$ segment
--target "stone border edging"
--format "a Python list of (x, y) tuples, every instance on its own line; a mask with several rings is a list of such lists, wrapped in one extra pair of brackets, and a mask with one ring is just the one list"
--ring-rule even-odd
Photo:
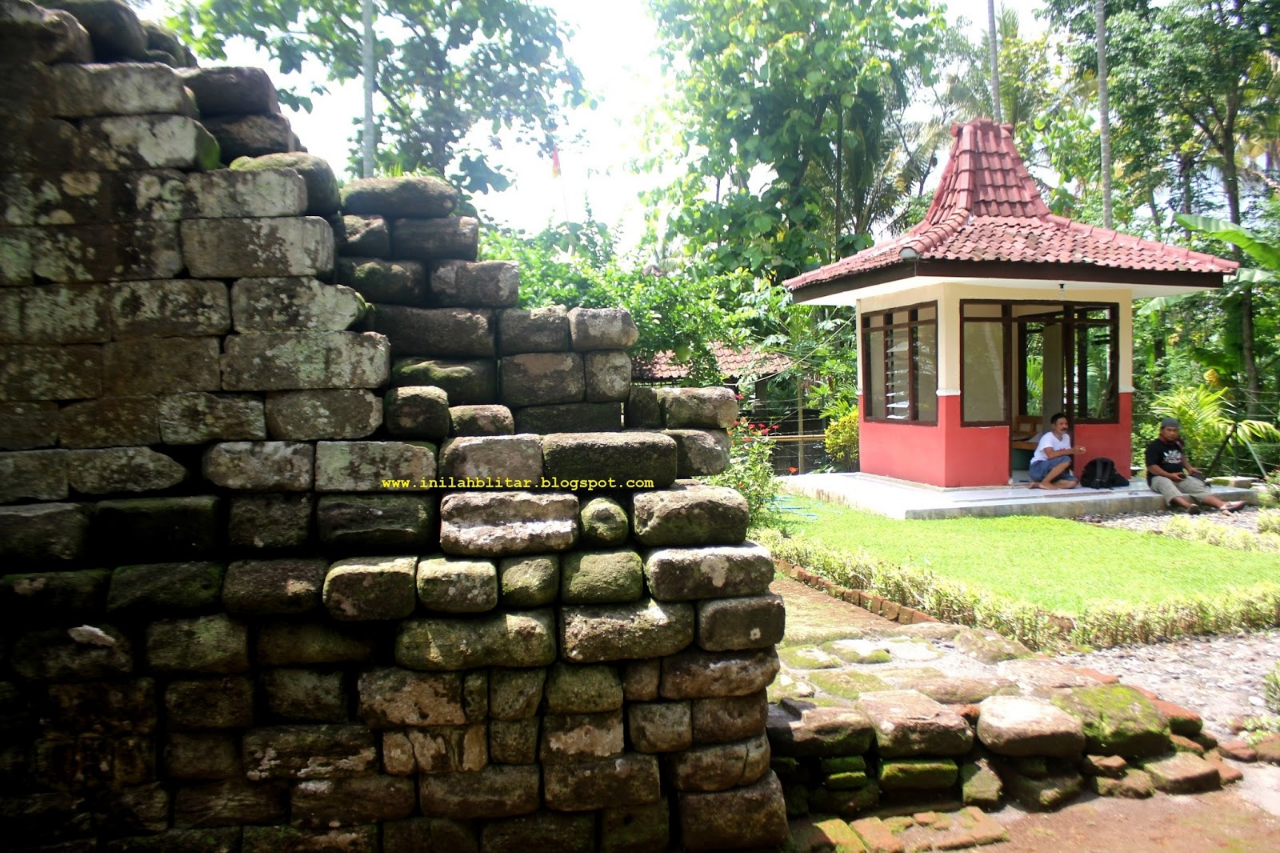
[(778, 570), (790, 578), (846, 602), (862, 608), (872, 613), (900, 624), (912, 624), (940, 621), (933, 617), (919, 610), (864, 591), (846, 588), (832, 582), (804, 568), (783, 560), (774, 558), (774, 563)]

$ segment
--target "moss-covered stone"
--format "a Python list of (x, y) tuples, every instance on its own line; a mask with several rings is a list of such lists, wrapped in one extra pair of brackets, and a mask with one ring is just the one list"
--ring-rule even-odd
[(1077, 773), (1064, 773), (1036, 779), (1011, 771), (1005, 773), (1004, 778), (1008, 793), (1026, 808), (1033, 810), (1055, 810), (1080, 794), (1084, 779)]
[(615, 710), (622, 707), (623, 701), (622, 684), (615, 667), (603, 665), (581, 666), (558, 664), (550, 668), (545, 688), (545, 695), (548, 713), (565, 714), (591, 713)]
[(883, 691), (893, 689), (891, 685), (875, 676), (856, 672), (844, 671), (835, 672), (820, 671), (812, 673), (809, 677), (816, 686), (828, 693), (846, 699), (856, 699), (862, 693)]
[(842, 639), (824, 643), (820, 649), (846, 663), (857, 664), (871, 664), (888, 663), (893, 659), (884, 642), (880, 641), (852, 639)]
[(635, 551), (623, 550), (610, 552), (576, 552), (563, 556), (560, 577), (560, 597), (563, 602), (574, 604), (598, 604), (631, 602), (639, 599), (644, 591), (641, 557)]
[(841, 659), (815, 646), (809, 645), (787, 647), (783, 646), (778, 648), (779, 657), (785, 665), (794, 669), (831, 669), (838, 668), (844, 664)]
[(957, 780), (959, 771), (955, 761), (949, 759), (920, 758), (916, 759), (900, 759), (882, 762), (878, 774), (880, 788), (887, 791), (924, 790), (937, 790), (951, 787)]
[(1129, 757), (1140, 757), (1160, 755), (1169, 750), (1169, 730), (1165, 719), (1145, 696), (1134, 689), (1120, 684), (1069, 689), (1052, 698), (1053, 704), (1081, 720), (1084, 728), (1087, 752), (1113, 754)]
[(502, 559), (498, 565), (500, 599), (503, 607), (539, 607), (555, 602), (560, 586), (560, 556), (555, 554), (523, 557), (510, 557)]
[(627, 537), (629, 530), (629, 523), (626, 511), (617, 501), (606, 497), (596, 497), (585, 503), (580, 510), (583, 544), (609, 546), (621, 544)]
[(862, 771), (848, 771), (828, 775), (823, 782), (825, 786), (834, 790), (850, 790), (864, 787), (869, 781), (867, 773)]
[(962, 791), (962, 799), (965, 805), (988, 809), (998, 808), (1003, 794), (1003, 785), (1001, 779), (990, 767), (985, 759), (964, 762), (960, 767), (960, 779)]
[(835, 814), (846, 820), (852, 819), (859, 814), (875, 808), (879, 805), (881, 790), (878, 784), (872, 783), (862, 788), (840, 791), (822, 787), (809, 790), (807, 799), (810, 812), (820, 814)]
[(866, 770), (866, 758), (861, 755), (845, 756), (822, 758), (820, 762), (820, 769), (823, 774), (830, 774), (848, 772), (857, 772)]
[(189, 611), (211, 606), (219, 600), (225, 569), (222, 564), (194, 562), (190, 563), (168, 563), (122, 566), (113, 573), (107, 603), (107, 611), (135, 613), (147, 611)]
[(1091, 790), (1100, 796), (1134, 799), (1146, 799), (1154, 795), (1155, 789), (1151, 776), (1141, 770), (1134, 768), (1126, 768), (1118, 778), (1102, 776), (1093, 776), (1088, 778), (1088, 784)]

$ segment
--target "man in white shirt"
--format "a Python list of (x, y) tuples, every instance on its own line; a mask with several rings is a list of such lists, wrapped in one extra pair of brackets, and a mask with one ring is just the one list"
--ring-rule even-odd
[(1075, 488), (1079, 483), (1072, 471), (1073, 456), (1086, 452), (1083, 446), (1073, 447), (1067, 434), (1068, 422), (1065, 413), (1055, 413), (1050, 421), (1050, 431), (1043, 434), (1040, 438), (1030, 464), (1029, 471), (1031, 482), (1029, 488), (1039, 488), (1049, 490)]

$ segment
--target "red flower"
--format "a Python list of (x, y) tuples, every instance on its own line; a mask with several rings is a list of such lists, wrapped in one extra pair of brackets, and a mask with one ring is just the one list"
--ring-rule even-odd
[(795, 474), (798, 472), (798, 468), (794, 466), (792, 466), (788, 468), (790, 474)]

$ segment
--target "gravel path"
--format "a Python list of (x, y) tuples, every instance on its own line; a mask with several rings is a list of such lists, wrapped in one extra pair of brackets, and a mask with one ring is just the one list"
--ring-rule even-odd
[(1166, 512), (1101, 515), (1097, 514), (1080, 516), (1077, 520), (1082, 522), (1137, 531), (1161, 532), (1171, 518), (1180, 517), (1258, 532), (1259, 507), (1249, 506), (1233, 515), (1214, 511), (1206, 511), (1196, 516), (1188, 516), (1184, 513)]

